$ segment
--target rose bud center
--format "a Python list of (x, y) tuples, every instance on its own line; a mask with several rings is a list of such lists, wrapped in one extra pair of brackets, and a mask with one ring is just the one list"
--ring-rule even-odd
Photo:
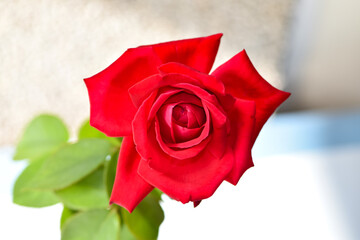
[(187, 128), (197, 128), (201, 126), (205, 123), (206, 118), (204, 110), (200, 107), (196, 105), (189, 103), (182, 103), (177, 105), (176, 105), (173, 110), (172, 116), (175, 122), (180, 125)]
[[(157, 113), (157, 118), (159, 125), (159, 131), (162, 139), (166, 144), (170, 144), (182, 143), (190, 141), (198, 138), (201, 134), (207, 121), (207, 116), (203, 107), (201, 100), (196, 96), (185, 92), (181, 92), (172, 96), (162, 105)], [(208, 136), (205, 133), (204, 136)], [(199, 142), (203, 141), (199, 139)]]

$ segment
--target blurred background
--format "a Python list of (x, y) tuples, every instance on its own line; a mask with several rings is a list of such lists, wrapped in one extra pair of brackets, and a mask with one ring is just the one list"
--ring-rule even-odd
[[(360, 13), (360, 0), (274, 0), (270, 1), (250, 0), (209, 1), (193, 0), (178, 1), (162, 0), (141, 1), (133, 0), (52, 0), (0, 0), (0, 161), (1, 225), (9, 227), (0, 233), (1, 239), (16, 239), (36, 233), (37, 239), (59, 239), (58, 219), (61, 209), (56, 206), (38, 210), (23, 208), (11, 204), (11, 190), (13, 182), (24, 166), (11, 161), (12, 153), (26, 123), (39, 113), (49, 112), (59, 115), (74, 132), (89, 115), (89, 106), (87, 92), (82, 79), (93, 75), (108, 66), (130, 47), (179, 39), (209, 35), (220, 32), (224, 33), (214, 69), (244, 48), (261, 75), (276, 87), (291, 92), (292, 96), (266, 125), (253, 149), (255, 166), (245, 174), (236, 188), (224, 183), (214, 197), (202, 203), (196, 210), (165, 198), (163, 205), (166, 217), (160, 231), (160, 239), (360, 239)], [(20, 233), (13, 230), (23, 228)]]

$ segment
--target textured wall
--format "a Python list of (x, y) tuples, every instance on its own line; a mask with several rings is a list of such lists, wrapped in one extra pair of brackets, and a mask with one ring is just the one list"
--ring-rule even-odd
[(221, 32), (225, 33), (215, 66), (221, 63), (244, 48), (246, 48), (255, 65), (263, 76), (278, 87), (282, 87), (281, 75), (278, 67), (286, 37), (286, 30), (292, 4), (292, 0), (282, 0), (262, 1), (258, 0), (198, 1), (191, 0), (181, 1), (160, 0), (144, 1), (58, 0), (54, 1), (36, 0), (1, 0), (0, 6), (0, 145), (11, 144), (17, 140), (24, 126), (34, 115), (44, 112), (59, 114), (74, 131), (89, 114), (88, 96), (82, 79), (91, 76), (106, 67), (116, 59), (129, 47), (183, 38), (200, 36)]

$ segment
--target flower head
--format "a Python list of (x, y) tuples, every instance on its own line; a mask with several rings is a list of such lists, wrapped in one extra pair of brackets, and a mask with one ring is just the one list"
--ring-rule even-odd
[(279, 105), (288, 98), (290, 94), (274, 88), (258, 74), (244, 50), (219, 67), (209, 75), (217, 52), (222, 34), (217, 34), (211, 36), (143, 46), (127, 50), (122, 56), (106, 69), (92, 77), (85, 80), (89, 93), (91, 109), (90, 114), (91, 125), (108, 135), (114, 137), (124, 137), (119, 157), (116, 177), (110, 202), (121, 205), (131, 212), (155, 186), (172, 198), (185, 203), (192, 201), (197, 205), (204, 199), (209, 198), (224, 180), (236, 185), (243, 173), (252, 166), (251, 149), (263, 125)]

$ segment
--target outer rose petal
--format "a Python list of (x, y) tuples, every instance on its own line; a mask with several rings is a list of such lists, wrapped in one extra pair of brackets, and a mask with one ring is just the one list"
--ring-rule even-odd
[(178, 164), (173, 164), (168, 171), (159, 171), (151, 167), (151, 163), (145, 161), (141, 161), (139, 166), (138, 173), (147, 181), (165, 193), (170, 197), (183, 203), (186, 203), (190, 201), (198, 201), (210, 197), (219, 186), (226, 176), (227, 176), (233, 165), (234, 158), (232, 149), (228, 146), (226, 151), (222, 158), (219, 159), (215, 157), (208, 151), (204, 151), (197, 157), (191, 161), (178, 161)]
[(143, 48), (128, 49), (123, 55), (107, 68), (101, 72), (85, 80), (88, 89), (90, 102), (90, 124), (106, 134), (113, 137), (131, 135), (131, 123), (136, 111), (136, 109), (132, 103), (128, 94), (128, 89), (137, 82), (157, 72), (157, 66), (162, 63), (154, 53), (151, 47), (141, 47)]
[(252, 142), (254, 143), (263, 125), (279, 105), (289, 97), (290, 93), (284, 92), (277, 89), (272, 86), (265, 80), (261, 77), (252, 64), (244, 49), (228, 61), (219, 67), (211, 74), (221, 80), (225, 85), (225, 92), (235, 97), (245, 99), (254, 100), (256, 104), (256, 117), (255, 129), (252, 138)]
[(142, 199), (148, 195), (152, 190), (153, 186), (146, 182), (143, 178), (139, 176), (137, 172), (139, 164), (141, 158), (135, 149), (132, 136), (124, 137), (119, 156), (117, 167), (115, 180), (112, 192), (110, 199), (110, 204), (114, 203), (119, 205), (125, 208), (130, 212), (140, 203)]
[(232, 143), (232, 147), (234, 151), (234, 159), (235, 157), (234, 165), (230, 173), (227, 177), (226, 180), (234, 185), (236, 185), (243, 174), (247, 169), (253, 166), (251, 155), (252, 141), (252, 136), (255, 124), (255, 105), (254, 101), (249, 101), (240, 99), (236, 99), (232, 110), (228, 112), (228, 117), (230, 118), (231, 128), (231, 132), (228, 141)]
[(221, 33), (209, 36), (200, 38), (189, 39), (157, 44), (158, 45), (153, 45), (154, 50), (159, 56), (163, 63), (170, 62), (177, 62), (193, 68), (201, 72), (205, 73), (209, 73), (211, 69), (215, 59), (218, 49), (222, 35)]
[(137, 109), (133, 105), (128, 94), (128, 89), (137, 82), (158, 72), (156, 67), (168, 62), (178, 62), (192, 67), (200, 71), (207, 73), (210, 71), (216, 56), (222, 34), (217, 34), (212, 36), (174, 41), (152, 45), (129, 49), (118, 59), (106, 69), (90, 78), (85, 79), (89, 94), (90, 102), (90, 124), (106, 134), (114, 137), (131, 135), (131, 123)]

